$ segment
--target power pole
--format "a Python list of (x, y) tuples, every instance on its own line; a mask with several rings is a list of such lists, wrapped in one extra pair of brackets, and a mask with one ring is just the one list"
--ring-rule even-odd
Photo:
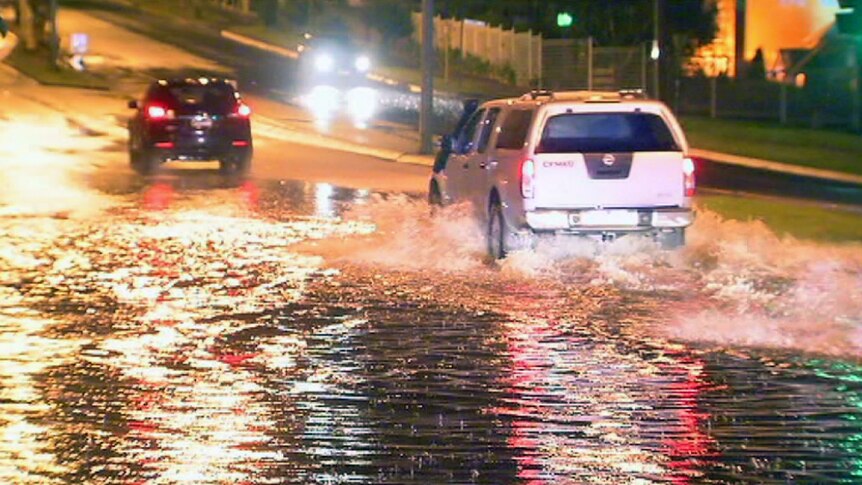
[(653, 0), (653, 32), (654, 36), (653, 45), (651, 56), (654, 61), (654, 70), (653, 74), (654, 90), (654, 95), (655, 99), (660, 99), (661, 88), (660, 87), (660, 68), (662, 59), (661, 31), (660, 27), (661, 17), (661, 0)]
[(420, 135), (420, 154), (433, 154), (432, 133), (433, 108), (434, 45), (433, 25), (434, 17), (434, 0), (422, 0), (422, 51), (421, 58), (422, 80), (422, 90), (421, 94), (419, 127)]
[(50, 0), (49, 11), (50, 32), (51, 38), (50, 37), (51, 63), (52, 67), (57, 68), (59, 65), (59, 47), (60, 41), (59, 36), (57, 19), (58, 11), (58, 0)]

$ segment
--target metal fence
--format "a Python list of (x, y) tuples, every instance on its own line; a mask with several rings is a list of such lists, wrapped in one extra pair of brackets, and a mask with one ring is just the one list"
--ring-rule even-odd
[[(541, 36), (530, 32), (518, 32), (463, 19), (443, 19), (439, 16), (434, 19), (435, 48), (440, 49), (455, 49), (465, 56), (470, 55), (486, 61), (497, 67), (509, 67), (514, 71), (517, 85), (536, 85), (541, 77), (543, 61), (543, 40)], [(414, 12), (412, 16), (414, 27), (414, 40), (421, 43), (422, 33), (422, 14)]]
[(649, 81), (653, 67), (647, 59), (645, 47), (595, 47), (591, 39), (558, 39), (556, 40), (545, 40), (543, 56), (545, 60), (542, 79), (542, 86), (550, 89), (599, 90), (613, 91), (623, 89), (641, 89), (648, 90), (652, 88)]
[(578, 89), (589, 89), (591, 74), (591, 57), (589, 40), (573, 39), (549, 39), (544, 41), (543, 50), (543, 57), (544, 61), (540, 85), (544, 88), (555, 90)]
[(809, 82), (804, 88), (763, 80), (720, 78), (681, 78), (676, 81), (672, 103), (675, 111), (683, 115), (707, 116), (714, 118), (729, 118), (759, 120), (815, 127), (854, 128), (854, 95), (845, 73), (840, 70), (811, 71)]

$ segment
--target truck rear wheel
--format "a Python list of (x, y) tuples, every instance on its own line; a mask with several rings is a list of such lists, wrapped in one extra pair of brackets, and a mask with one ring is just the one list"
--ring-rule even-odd
[(501, 204), (496, 200), (492, 202), (489, 212), (489, 217), (487, 233), (487, 248), (489, 256), (495, 260), (500, 260), (505, 258), (508, 253), (507, 243), (508, 231), (502, 209)]

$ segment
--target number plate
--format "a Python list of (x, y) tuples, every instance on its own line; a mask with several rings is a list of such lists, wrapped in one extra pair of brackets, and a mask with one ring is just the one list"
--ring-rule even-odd
[(577, 214), (570, 214), (569, 219), (570, 225), (591, 226), (638, 226), (638, 215), (637, 211), (623, 210), (591, 210), (589, 211), (583, 211)]
[(190, 124), (193, 128), (198, 130), (207, 129), (211, 128), (213, 124), (212, 120), (208, 117), (202, 116), (197, 116), (192, 119)]

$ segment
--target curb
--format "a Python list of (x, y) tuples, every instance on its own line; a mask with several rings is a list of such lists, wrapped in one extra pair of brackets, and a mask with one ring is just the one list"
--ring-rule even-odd
[(862, 185), (862, 176), (846, 173), (788, 164), (766, 160), (746, 157), (700, 149), (692, 148), (688, 152), (696, 158), (701, 158), (714, 162), (740, 166), (805, 177), (815, 178), (851, 184)]
[(221, 36), (229, 40), (265, 51), (293, 59), (298, 59), (299, 53), (294, 50), (284, 48), (243, 35), (226, 30), (223, 30), (219, 32)]

